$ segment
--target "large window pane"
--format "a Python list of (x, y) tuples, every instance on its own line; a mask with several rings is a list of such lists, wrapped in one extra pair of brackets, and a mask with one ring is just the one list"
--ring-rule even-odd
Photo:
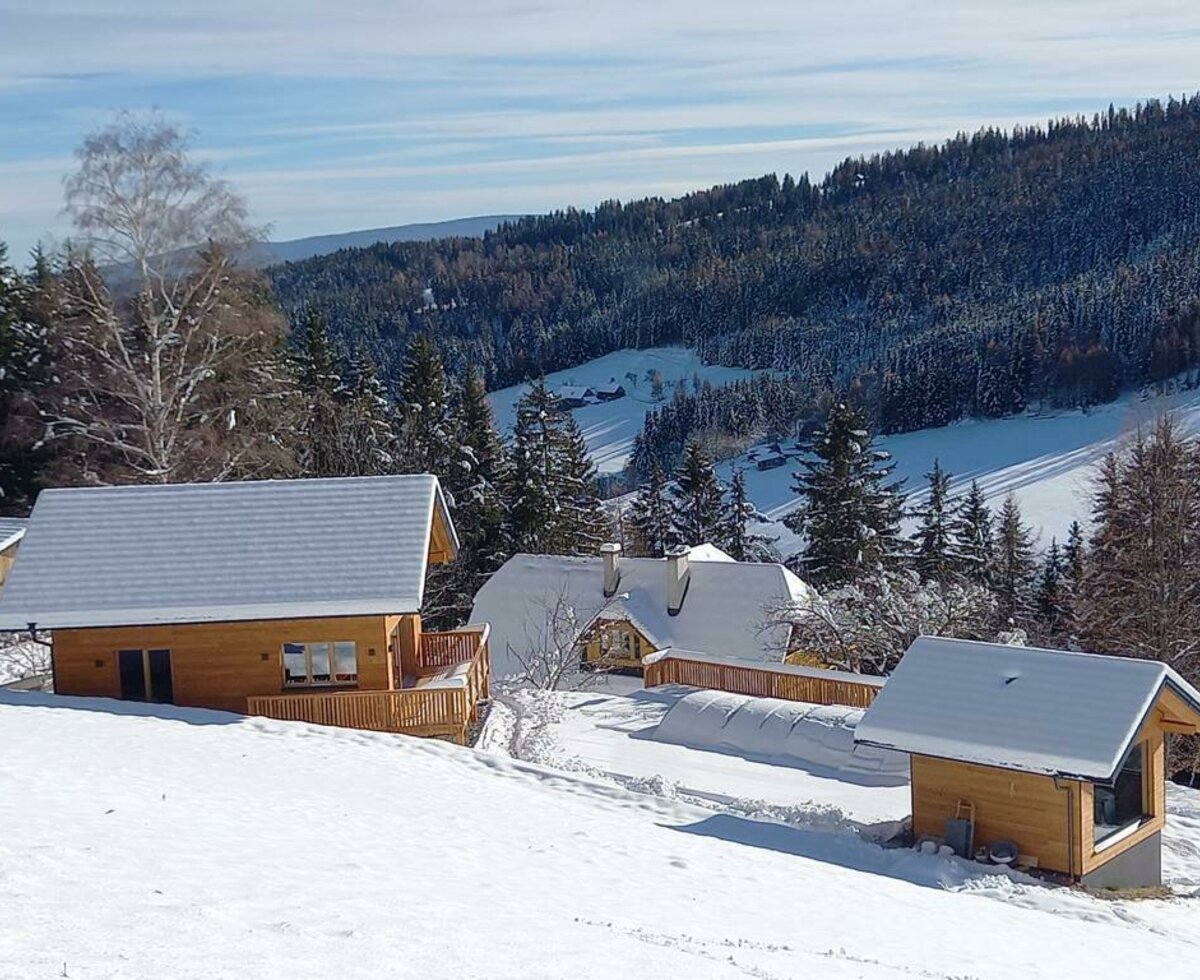
[(1142, 744), (1138, 743), (1132, 747), (1112, 785), (1096, 785), (1094, 789), (1095, 811), (1094, 818), (1095, 840), (1099, 842), (1127, 826), (1140, 822), (1145, 815)]
[(283, 648), (283, 655), (285, 678), (285, 684), (294, 685), (308, 684), (308, 674), (305, 648), (303, 644), (291, 643), (284, 643)]
[(329, 642), (308, 643), (307, 645), (310, 661), (311, 681), (315, 684), (327, 684), (331, 682), (330, 646)]
[(357, 681), (357, 668), (356, 643), (349, 641), (334, 643), (334, 668), (336, 681), (344, 683)]

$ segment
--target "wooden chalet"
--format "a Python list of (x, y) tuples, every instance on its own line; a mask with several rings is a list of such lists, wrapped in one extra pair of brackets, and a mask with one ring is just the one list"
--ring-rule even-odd
[(774, 563), (737, 562), (711, 545), (677, 549), (665, 558), (623, 558), (620, 544), (607, 543), (594, 558), (517, 554), (491, 576), (476, 596), (471, 620), (491, 624), (497, 670), (504, 675), (518, 671), (514, 663), (547, 643), (577, 642), (581, 666), (642, 673), (644, 656), (669, 647), (723, 652), (748, 660), (780, 660), (790, 651), (791, 629), (785, 624), (767, 624), (773, 609), (805, 605), (813, 600), (810, 588), (784, 566)]
[(960, 828), (969, 824), (969, 856), (1010, 843), (1019, 863), (1066, 875), (1094, 888), (1152, 887), (1161, 883), (1161, 834), (1165, 818), (1165, 736), (1200, 732), (1200, 693), (1166, 665), (1154, 661), (923, 637), (915, 641), (857, 725), (856, 742), (910, 753), (914, 835), (918, 837), (945, 837), (952, 821)]
[(427, 565), (453, 561), (459, 546), (438, 482), (432, 475), (47, 490), (39, 496), (18, 560), (0, 598), (0, 630), (51, 631), (54, 692), (61, 694), (159, 702), (340, 726), (465, 740), (480, 701), (488, 696), (489, 659), (487, 626), (436, 634), (423, 631), (420, 615)]

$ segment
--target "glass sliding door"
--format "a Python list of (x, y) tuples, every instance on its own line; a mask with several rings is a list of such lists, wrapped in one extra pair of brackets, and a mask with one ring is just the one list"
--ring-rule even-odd
[(159, 703), (174, 703), (173, 675), (170, 649), (136, 650), (128, 649), (118, 651), (118, 669), (120, 681), (120, 697), (124, 700), (147, 701)]

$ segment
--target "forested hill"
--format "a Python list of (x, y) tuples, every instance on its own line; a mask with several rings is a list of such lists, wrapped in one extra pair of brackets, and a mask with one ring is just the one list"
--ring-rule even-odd
[(851, 388), (887, 432), (943, 423), (966, 414), (993, 416), (1020, 410), (1031, 400), (1071, 406), (1110, 398), (1123, 386), (1170, 376), (1200, 363), (1200, 100), (1199, 96), (1005, 132), (989, 129), (944, 143), (843, 162), (821, 182), (767, 176), (666, 201), (655, 198), (522, 219), (482, 238), (376, 245), (279, 267), (270, 272), (282, 305), (290, 314), (317, 308), (348, 345), (366, 347), (387, 374), (395, 369), (407, 335), (421, 330), (434, 336), (451, 366), (478, 363), (496, 387), (621, 348), (683, 342), (719, 363), (786, 370), (812, 395)]

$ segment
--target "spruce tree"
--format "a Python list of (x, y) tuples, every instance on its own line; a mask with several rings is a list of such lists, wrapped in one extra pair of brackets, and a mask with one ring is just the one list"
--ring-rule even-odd
[(1041, 634), (1046, 638), (1052, 640), (1063, 632), (1065, 621), (1065, 610), (1066, 588), (1064, 570), (1064, 559), (1056, 540), (1052, 538), (1050, 547), (1045, 556), (1036, 586), (1035, 599)]
[(570, 413), (561, 407), (558, 397), (539, 379), (517, 403), (512, 453), (513, 487), (508, 526), (509, 551), (539, 554), (594, 554), (605, 535), (603, 513), (593, 487), (595, 472), (579, 429)]
[(462, 389), (457, 421), (458, 441), (466, 456), (469, 467), (469, 476), (459, 502), (464, 514), (464, 533), (459, 533), (466, 543), (468, 563), (474, 575), (483, 579), (506, 560), (503, 542), (505, 496), (509, 489), (509, 463), (505, 447), (497, 432), (481, 374), (473, 366), (467, 372)]
[(1033, 606), (1032, 583), (1036, 568), (1032, 533), (1024, 523), (1015, 496), (1009, 493), (996, 517), (994, 590), (996, 594), (999, 622), (1002, 628), (1022, 627), (1029, 622)]
[(366, 352), (358, 351), (350, 368), (350, 380), (343, 398), (340, 426), (340, 444), (343, 456), (343, 471), (348, 475), (381, 475), (397, 472), (398, 454), (395, 438), (394, 406), (377, 374), (374, 363)]
[(844, 404), (835, 404), (825, 424), (816, 432), (812, 448), (813, 458), (804, 461), (793, 488), (802, 499), (802, 506), (784, 521), (789, 528), (807, 536), (800, 560), (801, 571), (818, 585), (836, 587), (856, 580), (861, 576), (894, 566), (904, 551), (899, 532), (901, 513), (900, 482), (889, 479), (894, 468), (887, 453), (874, 449), (862, 413)]
[(451, 392), (442, 362), (434, 344), (425, 334), (417, 334), (411, 340), (402, 369), (399, 393), (404, 466), (412, 472), (434, 473), (440, 477), (447, 492), (453, 494), (463, 483), (462, 454), (458, 451), (456, 435), (451, 417)]
[(640, 552), (649, 557), (663, 557), (667, 549), (675, 543), (668, 483), (662, 467), (656, 459), (649, 464), (648, 479), (638, 490), (630, 507), (629, 523), (637, 540)]
[(952, 531), (954, 551), (963, 575), (973, 583), (986, 586), (992, 584), (995, 560), (995, 545), (991, 510), (987, 505), (983, 492), (976, 481), (972, 481), (968, 492), (959, 507)]
[(671, 490), (673, 534), (678, 543), (689, 547), (716, 541), (721, 537), (723, 488), (717, 478), (712, 460), (697, 442), (690, 442), (676, 474), (675, 484)]
[(35, 496), (40, 476), (48, 461), (45, 450), (37, 447), (37, 424), (30, 400), (33, 390), (42, 380), (47, 366), (44, 313), (46, 305), (52, 301), (54, 285), (48, 263), (40, 252), (35, 253), (34, 279), (30, 282), (7, 263), (6, 246), (0, 241), (0, 510), (25, 515)]
[(929, 484), (929, 497), (917, 511), (920, 525), (916, 535), (917, 545), (915, 559), (916, 569), (924, 580), (945, 583), (956, 577), (959, 565), (955, 552), (953, 531), (956, 515), (949, 499), (951, 476), (941, 469), (939, 461), (935, 459), (932, 470), (926, 474)]
[(345, 393), (339, 355), (329, 337), (324, 317), (312, 312), (306, 319), (299, 345), (291, 356), (291, 370), (301, 403), (295, 453), (301, 476), (322, 477), (347, 475), (348, 470), (341, 441), (342, 405)]
[(750, 530), (750, 522), (758, 519), (758, 514), (747, 493), (744, 474), (740, 468), (734, 472), (731, 482), (728, 501), (721, 524), (721, 531), (716, 543), (737, 561), (769, 561), (776, 557), (769, 538), (763, 535), (755, 534)]

